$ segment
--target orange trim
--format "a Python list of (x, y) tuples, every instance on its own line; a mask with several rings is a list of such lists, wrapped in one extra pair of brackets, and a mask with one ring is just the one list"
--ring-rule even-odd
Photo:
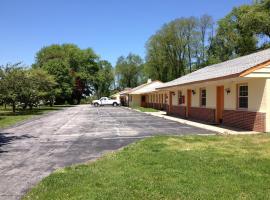
[(223, 117), (222, 115), (224, 108), (224, 86), (217, 86), (216, 89), (217, 93), (216, 94), (216, 122), (219, 123), (221, 122), (219, 121), (221, 121)]
[(246, 70), (239, 75), (239, 77), (243, 77), (257, 70), (265, 67), (270, 64), (270, 60), (268, 61), (267, 61), (263, 63), (257, 65), (253, 67)]
[(191, 104), (191, 100), (192, 102), (191, 97), (192, 99), (191, 93), (192, 93), (190, 89), (188, 89), (187, 92), (187, 106), (186, 113), (186, 117), (189, 117), (189, 115)]
[(170, 92), (169, 95), (169, 112), (171, 112), (172, 104), (172, 96), (173, 92)]

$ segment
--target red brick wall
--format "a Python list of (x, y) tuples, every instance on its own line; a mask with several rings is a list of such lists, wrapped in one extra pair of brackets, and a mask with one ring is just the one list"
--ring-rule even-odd
[(261, 132), (265, 132), (266, 115), (267, 114), (258, 112), (242, 111), (228, 110), (224, 110), (223, 113), (223, 123), (224, 125), (233, 127), (247, 130), (251, 130)]
[(211, 123), (215, 123), (215, 109), (207, 108), (195, 107), (191, 107), (189, 111), (189, 118), (197, 120), (204, 121)]
[(149, 108), (153, 108), (153, 103), (146, 103), (146, 107)]
[(163, 104), (164, 108), (164, 111), (168, 112), (167, 113), (168, 115), (169, 109), (169, 105), (167, 104)]
[(164, 109), (165, 110), (166, 109), (166, 105), (165, 104), (155, 103), (146, 103), (146, 106), (144, 107), (150, 108), (154, 108), (159, 110), (163, 110)]
[(171, 111), (167, 113), (170, 115), (174, 115), (184, 118), (186, 117), (186, 107), (184, 106), (172, 106), (171, 109)]
[(167, 104), (162, 103), (164, 104), (160, 105), (163, 107), (161, 109), (165, 111), (167, 110)]
[(153, 106), (154, 109), (160, 109), (161, 107), (162, 106), (158, 103), (154, 103)]

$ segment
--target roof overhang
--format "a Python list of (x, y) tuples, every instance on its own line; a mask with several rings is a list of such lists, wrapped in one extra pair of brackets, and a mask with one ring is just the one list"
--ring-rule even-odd
[(191, 82), (183, 84), (178, 84), (170, 86), (159, 88), (156, 89), (158, 90), (167, 90), (169, 88), (183, 86), (185, 86), (197, 84), (208, 82), (217, 81), (225, 79), (227, 79), (239, 77), (239, 74), (235, 74), (233, 75), (225, 76), (216, 78), (208, 79), (199, 81)]

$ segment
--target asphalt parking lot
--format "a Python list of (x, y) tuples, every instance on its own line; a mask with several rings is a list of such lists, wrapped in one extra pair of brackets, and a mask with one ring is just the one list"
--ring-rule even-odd
[(98, 158), (107, 152), (116, 150), (137, 140), (155, 135), (175, 135), (198, 134), (209, 134), (209, 131), (156, 117), (121, 107), (92, 107), (88, 105), (80, 105), (52, 113), (36, 119), (30, 120), (23, 124), (0, 131), (0, 199), (20, 199), (23, 194), (36, 183), (56, 169), (78, 163), (84, 162)]

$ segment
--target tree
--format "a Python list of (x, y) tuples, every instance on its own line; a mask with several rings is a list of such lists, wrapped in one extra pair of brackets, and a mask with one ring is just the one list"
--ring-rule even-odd
[(0, 92), (5, 103), (11, 104), (14, 113), (16, 109), (16, 105), (19, 101), (19, 99), (25, 88), (26, 90), (25, 86), (28, 87), (27, 80), (26, 72), (19, 62), (16, 64), (8, 64), (4, 67), (5, 66), (1, 66), (2, 70), (0, 82), (1, 87), (0, 88)]
[(121, 89), (128, 87), (130, 88), (135, 87), (143, 81), (144, 81), (144, 78), (142, 74), (143, 66), (143, 61), (140, 56), (131, 53), (126, 57), (122, 56), (118, 58), (115, 69), (116, 76), (120, 77), (119, 78), (119, 82), (118, 84)]
[[(199, 58), (198, 64), (205, 63), (206, 61), (206, 42), (209, 38), (211, 40), (213, 25), (214, 25), (213, 18), (211, 16), (207, 15), (202, 15), (204, 16), (200, 17), (198, 25), (199, 27), (200, 36), (201, 44), (201, 58)], [(209, 32), (210, 29), (210, 34)]]
[[(4, 86), (2, 81), (3, 81), (5, 74), (3, 67), (0, 67), (0, 84), (1, 82), (0, 87), (0, 105), (3, 105), (5, 102), (5, 95), (6, 91), (4, 90), (6, 90), (5, 86)], [(6, 108), (6, 103), (5, 106)]]
[(110, 96), (110, 90), (114, 81), (114, 75), (112, 66), (109, 62), (105, 60), (102, 60), (98, 62), (99, 70), (95, 79), (95, 83), (94, 85), (96, 96), (99, 98), (103, 96)]
[(211, 17), (207, 15), (203, 15), (200, 19), (194, 17), (184, 18), (180, 18), (172, 21), (164, 25), (157, 33), (150, 37), (146, 45), (147, 52), (146, 59), (145, 72), (150, 78), (154, 79), (158, 79), (166, 82), (182, 76), (202, 66), (207, 62), (206, 54), (209, 44), (205, 41), (208, 41), (212, 35), (213, 21)]
[[(198, 20), (194, 17), (191, 17), (186, 20), (187, 24), (187, 52), (188, 56), (189, 70), (190, 74), (192, 71), (192, 59), (194, 56), (194, 52), (197, 56), (198, 54), (198, 50), (196, 49), (198, 46), (198, 37), (195, 36), (198, 35), (197, 28), (198, 24)], [(195, 53), (194, 51), (195, 49)]]
[[(159, 79), (163, 81), (168, 81), (185, 74), (186, 55), (187, 39), (185, 36), (187, 35), (187, 27), (185, 23), (184, 19), (178, 19), (173, 21), (168, 24), (163, 25), (163, 27), (156, 34), (151, 37), (147, 43), (147, 54), (146, 58), (147, 62), (146, 67), (149, 67), (144, 71), (150, 72), (149, 76), (153, 79)], [(167, 76), (163, 76), (164, 71), (166, 71)]]
[[(246, 29), (251, 29), (254, 33), (259, 35), (262, 37), (267, 37), (269, 43), (270, 35), (270, 0), (263, 0), (255, 2), (253, 5), (247, 6), (245, 6), (248, 10), (246, 14), (242, 16), (240, 21), (240, 25)], [(243, 7), (242, 5), (239, 9)], [(265, 45), (264, 43), (262, 46)]]
[(99, 68), (97, 64), (98, 60), (98, 56), (94, 52), (92, 49), (81, 49), (73, 44), (65, 44), (61, 45), (53, 45), (43, 48), (37, 53), (36, 57), (36, 61), (33, 67), (45, 69), (50, 74), (54, 76), (57, 83), (56, 101), (59, 103), (63, 103), (68, 100), (70, 103), (74, 103), (75, 99), (78, 104), (83, 96), (84, 95), (88, 95), (92, 92), (91, 89), (94, 83), (95, 78), (98, 72)]
[(245, 5), (234, 8), (230, 13), (218, 22), (217, 34), (213, 39), (209, 52), (210, 59), (209, 60), (210, 63), (220, 62), (240, 56), (246, 55), (255, 52), (259, 49), (269, 48), (270, 44), (270, 0), (263, 0), (261, 1), (256, 1), (250, 5)]
[(57, 84), (55, 88), (55, 92), (56, 102), (58, 103), (62, 103), (71, 98), (73, 91), (74, 86), (75, 88), (75, 79), (70, 70), (69, 65), (66, 61), (62, 60), (50, 60), (43, 64), (42, 65), (41, 69), (43, 69), (49, 73), (51, 75), (53, 75)]
[(29, 69), (28, 72), (29, 86), (29, 88), (25, 91), (29, 91), (26, 93), (28, 98), (25, 98), (26, 101), (24, 103), (25, 109), (28, 105), (29, 106), (31, 110), (33, 106), (38, 104), (42, 101), (45, 103), (49, 103), (52, 107), (55, 100), (55, 91), (54, 89), (56, 85), (56, 83), (53, 76), (49, 75), (47, 71), (40, 69)]
[(21, 104), (25, 110), (28, 105), (31, 109), (35, 105), (37, 105), (41, 100), (45, 101), (52, 98), (51, 92), (55, 84), (54, 80), (52, 76), (48, 75), (48, 73), (40, 69), (38, 70), (30, 69), (23, 66), (19, 63), (16, 64), (9, 64), (1, 67), (0, 80), (0, 92), (2, 101), (6, 104), (11, 104), (13, 112), (17, 111), (16, 110), (16, 105)]

